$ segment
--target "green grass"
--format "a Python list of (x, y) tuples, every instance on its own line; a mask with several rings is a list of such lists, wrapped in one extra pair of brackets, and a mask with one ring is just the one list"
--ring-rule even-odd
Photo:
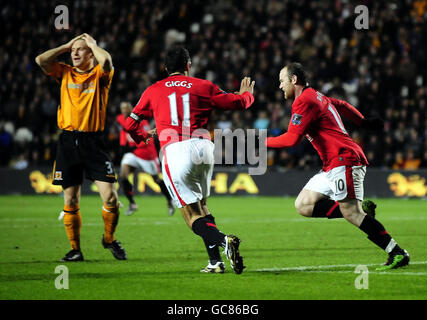
[[(70, 249), (61, 220), (56, 219), (64, 201), (60, 196), (0, 196), (0, 299), (152, 299), (156, 300), (183, 299), (243, 299), (248, 300), (257, 299), (427, 299), (427, 202), (421, 200), (378, 199), (378, 218), (397, 241), (410, 252), (413, 265), (384, 273), (375, 273), (375, 267), (386, 261), (386, 254), (372, 244), (362, 232), (344, 220), (310, 219), (298, 216), (293, 207), (294, 198), (252, 197), (213, 197), (207, 202), (222, 232), (236, 234), (242, 239), (241, 250), (247, 267), (242, 275), (232, 273), (227, 260), (227, 271), (224, 275), (202, 274), (198, 271), (207, 264), (207, 257), (202, 240), (188, 229), (178, 211), (171, 217), (167, 215), (166, 201), (161, 197), (137, 197), (141, 209), (132, 216), (121, 216), (116, 235), (128, 253), (128, 261), (117, 261), (101, 245), (103, 230), (100, 199), (95, 196), (83, 196), (81, 206), (83, 219), (82, 236), (82, 249), (86, 262), (62, 263), (58, 260)], [(354, 283), (357, 276), (353, 271), (358, 264), (369, 264), (369, 290), (356, 290)], [(56, 290), (55, 285), (55, 267), (64, 264), (69, 268), (69, 290)], [(302, 270), (294, 269), (301, 266), (315, 266)], [(120, 201), (127, 203), (123, 196)]]

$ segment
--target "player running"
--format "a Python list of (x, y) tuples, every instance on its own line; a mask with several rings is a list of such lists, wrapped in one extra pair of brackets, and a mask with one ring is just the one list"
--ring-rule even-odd
[(366, 128), (377, 128), (382, 126), (382, 120), (374, 118), (367, 119), (354, 107), (345, 101), (327, 97), (307, 85), (307, 76), (300, 63), (291, 63), (284, 67), (279, 74), (280, 88), (284, 93), (285, 99), (295, 99), (292, 105), (292, 115), (287, 132), (277, 137), (268, 137), (266, 143), (269, 148), (285, 148), (294, 146), (299, 143), (304, 136), (310, 141), (318, 153), (323, 162), (322, 171), (311, 178), (299, 194), (295, 202), (295, 206), (299, 214), (308, 217), (344, 218), (367, 234), (369, 240), (387, 252), (389, 256), (385, 265), (377, 269), (379, 271), (397, 268), (408, 265), (410, 259), (408, 253), (398, 245), (379, 221), (364, 212), (362, 208), (363, 194), (363, 184), (368, 162), (361, 148), (350, 138), (340, 118), (340, 114), (357, 125)]
[[(71, 250), (60, 260), (65, 261), (84, 261), (80, 245), (81, 216), (80, 211), (81, 185), (83, 181), (83, 175), (96, 184), (103, 202), (102, 215), (104, 222), (104, 234), (102, 238), (103, 247), (110, 250), (115, 258), (119, 260), (127, 260), (127, 255), (119, 241), (115, 240), (114, 234), (118, 223), (119, 215), (119, 206), (117, 193), (113, 185), (116, 180), (113, 166), (105, 144), (103, 135), (109, 91), (114, 73), (111, 56), (108, 52), (98, 46), (95, 40), (86, 33), (73, 39), (66, 44), (43, 53), (36, 58), (36, 62), (46, 74), (54, 78), (60, 83), (61, 101), (58, 111), (58, 125), (62, 132), (58, 139), (56, 160), (53, 168), (54, 178), (53, 184), (62, 186), (64, 193), (64, 226), (71, 245)], [(57, 56), (70, 51), (73, 66), (56, 61)]]
[(299, 194), (295, 202), (295, 206), (299, 214), (307, 217), (326, 218), (339, 218), (343, 217), (368, 235), (368, 239), (387, 252), (389, 256), (385, 265), (377, 269), (379, 271), (398, 268), (409, 264), (409, 254), (397, 244), (379, 221), (364, 212), (362, 208), (363, 194), (363, 183), (368, 162), (361, 148), (349, 136), (340, 118), (340, 114), (360, 126), (366, 128), (377, 128), (382, 126), (382, 121), (376, 118), (367, 119), (354, 107), (345, 101), (327, 97), (308, 86), (306, 73), (299, 63), (291, 63), (282, 69), (279, 76), (280, 88), (284, 93), (285, 99), (294, 98), (292, 106), (292, 115), (287, 132), (278, 137), (267, 138), (267, 147), (274, 148), (287, 148), (298, 144), (304, 136), (309, 140), (318, 153), (323, 162), (322, 171), (310, 179)]
[(132, 113), (127, 119), (126, 128), (137, 143), (144, 141), (148, 136), (147, 132), (140, 130), (140, 122), (144, 119), (154, 117), (163, 155), (162, 160), (162, 172), (165, 183), (176, 204), (180, 209), (187, 224), (193, 232), (203, 238), (210, 260), (208, 266), (200, 271), (212, 273), (223, 273), (225, 268), (218, 247), (222, 247), (235, 273), (240, 274), (244, 270), (243, 260), (239, 253), (240, 239), (233, 235), (226, 236), (217, 229), (214, 218), (207, 207), (206, 200), (210, 193), (210, 185), (214, 164), (214, 145), (210, 140), (210, 134), (206, 129), (211, 112), (216, 108), (227, 110), (236, 109), (248, 109), (254, 101), (253, 93), (254, 83), (247, 77), (242, 80), (240, 90), (237, 94), (225, 93), (210, 81), (189, 77), (191, 63), (188, 51), (182, 47), (173, 47), (166, 52), (165, 63), (169, 76), (165, 79), (154, 84), (146, 89)]
[[(139, 208), (134, 199), (133, 187), (129, 179), (129, 174), (136, 169), (140, 170), (149, 174), (153, 177), (153, 179), (159, 186), (167, 201), (169, 215), (174, 215), (175, 207), (167, 189), (163, 181), (159, 176), (160, 170), (160, 166), (156, 148), (154, 143), (154, 139), (150, 139), (147, 143), (140, 143), (138, 146), (124, 128), (127, 117), (131, 114), (132, 109), (129, 102), (121, 102), (121, 114), (117, 116), (116, 121), (121, 128), (120, 133), (120, 145), (124, 148), (128, 147), (133, 148), (133, 152), (126, 152), (123, 157), (121, 162), (120, 179), (125, 195), (129, 201), (129, 206), (125, 214), (127, 215), (131, 215)], [(150, 131), (150, 127), (147, 120), (142, 120), (141, 125), (145, 131)]]

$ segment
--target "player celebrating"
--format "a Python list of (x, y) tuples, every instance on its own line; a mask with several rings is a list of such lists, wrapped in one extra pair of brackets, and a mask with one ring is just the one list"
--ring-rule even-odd
[(254, 101), (253, 92), (254, 84), (248, 77), (242, 80), (240, 90), (237, 94), (225, 93), (209, 81), (196, 78), (189, 77), (191, 63), (188, 51), (182, 47), (172, 47), (166, 54), (165, 63), (169, 77), (152, 85), (146, 89), (132, 113), (127, 119), (126, 128), (138, 144), (149, 136), (144, 130), (140, 130), (140, 122), (144, 119), (154, 117), (159, 138), (163, 152), (162, 165), (163, 178), (168, 189), (177, 206), (179, 207), (188, 226), (203, 239), (210, 259), (208, 266), (200, 271), (223, 274), (225, 266), (221, 259), (218, 246), (222, 247), (235, 273), (240, 274), (244, 267), (242, 258), (239, 253), (240, 239), (233, 235), (226, 236), (217, 229), (214, 218), (207, 208), (206, 199), (210, 193), (210, 185), (214, 163), (214, 145), (210, 140), (210, 135), (206, 129), (211, 111), (215, 108), (226, 109), (245, 109), (250, 107)]
[[(135, 149), (131, 152), (126, 152), (123, 157), (121, 162), (120, 179), (125, 194), (130, 203), (128, 210), (124, 213), (127, 215), (132, 215), (138, 208), (133, 196), (133, 187), (128, 178), (131, 171), (138, 169), (151, 175), (160, 188), (167, 200), (168, 208), (168, 214), (173, 216), (175, 209), (172, 200), (166, 187), (163, 181), (159, 176), (160, 171), (160, 167), (156, 149), (153, 138), (146, 143), (142, 142), (138, 146), (124, 128), (127, 117), (131, 114), (132, 109), (129, 102), (121, 102), (121, 114), (117, 116), (116, 121), (121, 126), (120, 137), (120, 145), (125, 148), (129, 146)], [(150, 131), (150, 127), (147, 120), (142, 120), (141, 125), (145, 131)]]
[(343, 126), (339, 113), (361, 127), (372, 128), (383, 126), (380, 119), (365, 119), (359, 111), (348, 103), (344, 101), (327, 97), (307, 85), (307, 75), (299, 63), (290, 63), (282, 69), (279, 76), (280, 88), (284, 93), (285, 99), (295, 98), (292, 107), (292, 115), (287, 132), (278, 137), (268, 137), (266, 143), (269, 148), (282, 148), (291, 147), (299, 143), (304, 136), (310, 141), (319, 154), (323, 162), (323, 170), (310, 179), (298, 196), (295, 202), (295, 206), (299, 214), (308, 217), (321, 217), (336, 218), (343, 217), (368, 235), (368, 239), (387, 252), (389, 256), (387, 262), (376, 270), (384, 270), (402, 267), (409, 264), (409, 254), (398, 245), (378, 220), (362, 211), (363, 191), (363, 182), (368, 162), (361, 148), (350, 137)]
[[(103, 135), (109, 91), (114, 71), (110, 54), (102, 48), (98, 47), (96, 41), (86, 33), (73, 39), (66, 44), (43, 53), (36, 58), (36, 62), (46, 74), (56, 79), (61, 84), (61, 102), (58, 111), (58, 127), (63, 130), (58, 139), (57, 152), (54, 168), (54, 185), (62, 185), (64, 193), (64, 225), (72, 248), (61, 261), (80, 261), (84, 260), (80, 245), (81, 214), (79, 206), (81, 195), (81, 186), (84, 174), (87, 179), (94, 181), (98, 189), (103, 202), (102, 213), (105, 232), (102, 238), (103, 247), (110, 250), (116, 259), (125, 260), (127, 256), (125, 251), (114, 237), (114, 233), (118, 224), (119, 214), (118, 196), (114, 187), (115, 177), (114, 169), (106, 148)], [(57, 56), (70, 51), (73, 66), (55, 61)]]

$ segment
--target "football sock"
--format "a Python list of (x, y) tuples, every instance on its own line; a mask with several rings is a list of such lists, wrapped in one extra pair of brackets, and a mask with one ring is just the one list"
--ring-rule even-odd
[(135, 202), (133, 196), (134, 195), (133, 191), (133, 187), (132, 185), (127, 178), (123, 179), (121, 181), (123, 188), (124, 193), (127, 198), (131, 204), (134, 204)]
[(71, 206), (65, 205), (63, 210), (64, 214), (63, 220), (66, 232), (73, 250), (80, 250), (80, 232), (82, 221), (80, 212), (78, 206)]
[(359, 228), (368, 235), (368, 239), (384, 250), (388, 253), (395, 253), (403, 251), (397, 244), (393, 238), (388, 233), (380, 222), (370, 216), (366, 215)]
[[(208, 240), (203, 239), (208, 255), (209, 255), (210, 263), (213, 265), (222, 260), (218, 246), (214, 244), (210, 244), (206, 241)], [(214, 224), (215, 224), (215, 220), (213, 216), (211, 215), (206, 215), (205, 218), (212, 222)]]
[(105, 231), (104, 236), (104, 240), (106, 243), (110, 243), (114, 241), (114, 233), (116, 229), (118, 223), (119, 217), (119, 211), (118, 207), (114, 206), (107, 206), (104, 202), (104, 205), (102, 209), (102, 213), (104, 224), (104, 229)]
[(168, 201), (172, 200), (172, 199), (168, 190), (163, 180), (159, 185), (161, 189), (162, 192), (168, 200)]
[(321, 199), (315, 203), (312, 214), (312, 217), (319, 218), (329, 218), (327, 219), (343, 218), (339, 205), (339, 203), (330, 199)]
[(205, 217), (201, 217), (194, 221), (192, 226), (193, 232), (203, 238), (204, 241), (209, 245), (215, 245), (225, 247), (225, 235), (217, 229), (216, 225), (209, 220)]
[(155, 181), (159, 186), (163, 194), (167, 199), (169, 202), (172, 199), (168, 190), (164, 182), (164, 181), (159, 178), (158, 177)]

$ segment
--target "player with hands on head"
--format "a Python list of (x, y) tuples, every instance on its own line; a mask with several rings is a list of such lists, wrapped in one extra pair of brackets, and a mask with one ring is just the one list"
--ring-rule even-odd
[[(115, 176), (114, 168), (110, 158), (104, 138), (104, 129), (107, 110), (108, 95), (114, 72), (111, 55), (105, 50), (97, 46), (96, 41), (89, 35), (85, 33), (58, 47), (47, 51), (36, 57), (35, 61), (47, 75), (53, 77), (60, 85), (61, 96), (57, 119), (58, 126), (62, 131), (58, 140), (56, 156), (53, 173), (54, 177), (53, 184), (62, 186), (64, 194), (64, 211), (63, 219), (65, 228), (72, 249), (60, 260), (65, 261), (80, 261), (84, 260), (80, 245), (80, 231), (82, 223), (80, 210), (81, 187), (84, 176), (95, 183), (103, 202), (102, 215), (104, 222), (104, 234), (102, 238), (102, 247), (110, 250), (115, 258), (119, 260), (127, 260), (127, 255), (120, 242), (115, 239), (115, 233), (119, 218), (119, 203), (116, 189), (114, 188)], [(56, 61), (57, 57), (65, 53), (70, 53), (72, 65)]]

